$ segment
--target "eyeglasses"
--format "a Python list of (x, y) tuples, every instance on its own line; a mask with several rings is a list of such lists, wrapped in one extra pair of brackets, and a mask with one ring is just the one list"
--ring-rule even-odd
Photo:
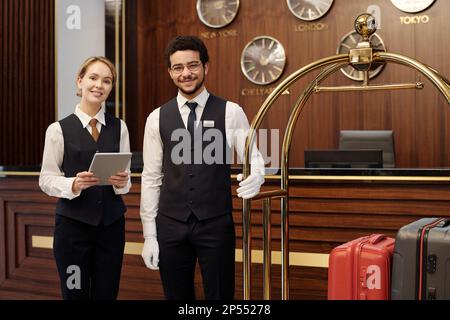
[(181, 74), (184, 70), (184, 69), (186, 66), (188, 70), (192, 72), (198, 71), (201, 65), (201, 62), (191, 62), (186, 65), (180, 64), (175, 65), (170, 68), (174, 74)]

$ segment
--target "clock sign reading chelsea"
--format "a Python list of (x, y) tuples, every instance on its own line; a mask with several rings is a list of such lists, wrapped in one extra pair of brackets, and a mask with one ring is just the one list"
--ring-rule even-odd
[(260, 85), (266, 85), (274, 82), (279, 79), (283, 72), (285, 67), (286, 59), (285, 51), (281, 43), (275, 38), (268, 36), (259, 36), (250, 41), (245, 47), (242, 52), (241, 59), (241, 69), (246, 78), (253, 83)]

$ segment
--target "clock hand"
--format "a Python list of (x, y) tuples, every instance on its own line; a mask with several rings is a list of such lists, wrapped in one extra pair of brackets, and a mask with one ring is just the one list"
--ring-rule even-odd
[(214, 7), (216, 10), (220, 10), (224, 8), (225, 1), (223, 0), (219, 1), (221, 0), (217, 1), (214, 3)]
[(265, 56), (261, 55), (259, 62), (262, 66), (267, 66), (269, 62), (268, 56), (267, 59)]

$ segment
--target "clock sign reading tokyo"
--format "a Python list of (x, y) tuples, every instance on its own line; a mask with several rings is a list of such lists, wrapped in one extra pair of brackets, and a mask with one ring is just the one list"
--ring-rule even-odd
[(286, 62), (286, 58), (285, 51), (281, 43), (275, 38), (268, 36), (260, 36), (251, 40), (245, 47), (242, 52), (241, 59), (241, 70), (246, 78), (253, 83), (260, 85), (266, 85), (275, 82), (282, 74), (284, 70)]
[(197, 0), (196, 11), (197, 9), (197, 14), (201, 22), (207, 26), (213, 28), (221, 28), (231, 23), (235, 18), (238, 12), (239, 6), (239, 0)]
[(431, 6), (434, 2), (436, 0), (391, 0), (392, 4), (400, 10), (409, 13), (416, 13), (424, 10)]
[(324, 16), (330, 9), (333, 3), (333, 0), (287, 0), (287, 4), (289, 9), (293, 15), (302, 20), (307, 21), (311, 21), (316, 20)]

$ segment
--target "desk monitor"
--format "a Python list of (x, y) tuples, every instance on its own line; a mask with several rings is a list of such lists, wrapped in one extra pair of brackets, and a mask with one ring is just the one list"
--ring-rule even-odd
[(395, 158), (394, 147), (393, 132), (390, 130), (340, 130), (339, 149), (351, 150), (356, 149), (381, 149), (383, 152), (383, 168), (395, 168)]
[(382, 149), (351, 150), (329, 149), (327, 150), (304, 150), (305, 162), (305, 167), (308, 168), (383, 168)]

